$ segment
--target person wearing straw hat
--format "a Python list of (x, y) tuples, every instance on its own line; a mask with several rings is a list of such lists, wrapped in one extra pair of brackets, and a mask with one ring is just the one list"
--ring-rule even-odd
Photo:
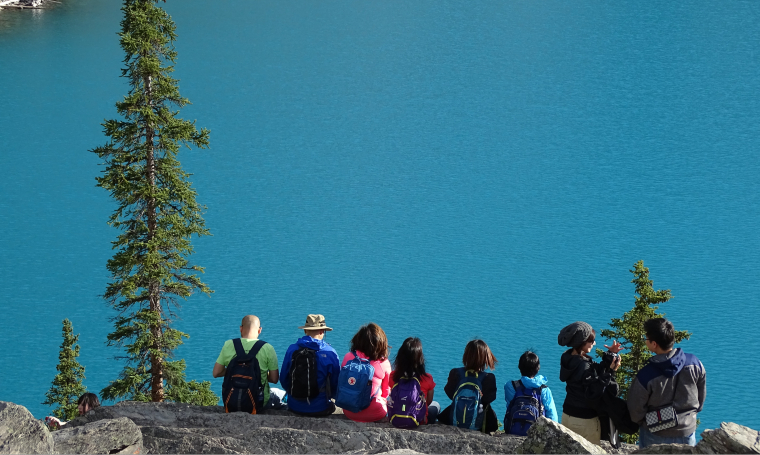
[(337, 353), (331, 345), (324, 341), (325, 333), (334, 330), (326, 325), (325, 317), (320, 314), (309, 314), (304, 325), (299, 327), (306, 334), (289, 347), (284, 357), (281, 370), (284, 374), (280, 378), (280, 382), (288, 394), (288, 409), (295, 414), (316, 417), (328, 416), (334, 412), (336, 408), (332, 399), (336, 391), (340, 369), (340, 363)]

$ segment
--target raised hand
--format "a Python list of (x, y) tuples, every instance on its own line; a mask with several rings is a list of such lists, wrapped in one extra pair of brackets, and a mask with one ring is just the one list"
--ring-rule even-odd
[(611, 352), (616, 354), (620, 352), (622, 350), (626, 348), (624, 347), (623, 347), (621, 343), (617, 342), (617, 340), (613, 340), (613, 342), (612, 346), (610, 346), (604, 345), (604, 347), (608, 349)]

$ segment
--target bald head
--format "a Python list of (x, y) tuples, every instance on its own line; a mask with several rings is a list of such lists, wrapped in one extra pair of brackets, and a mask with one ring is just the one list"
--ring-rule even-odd
[(254, 315), (246, 315), (242, 320), (240, 329), (241, 337), (250, 339), (257, 338), (260, 331), (260, 321), (258, 317)]

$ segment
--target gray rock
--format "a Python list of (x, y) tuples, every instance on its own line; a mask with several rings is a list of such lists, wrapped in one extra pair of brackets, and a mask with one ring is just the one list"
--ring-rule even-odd
[(632, 454), (693, 454), (697, 453), (696, 448), (687, 444), (655, 444), (650, 446), (633, 451)]
[(607, 440), (601, 440), (601, 446), (604, 451), (610, 454), (629, 454), (635, 452), (639, 447), (635, 444), (630, 444), (621, 442), (618, 448), (613, 447)]
[(54, 446), (55, 453), (72, 454), (105, 453), (128, 453), (143, 453), (143, 438), (139, 427), (125, 416), (117, 419), (109, 419), (92, 422), (79, 426), (65, 426), (60, 430), (53, 432)]
[(416, 430), (399, 430), (386, 423), (359, 423), (348, 420), (342, 415), (334, 415), (327, 418), (313, 418), (296, 416), (286, 411), (271, 411), (263, 415), (225, 414), (222, 407), (203, 407), (172, 403), (145, 403), (123, 402), (111, 407), (100, 407), (68, 424), (76, 427), (103, 420), (127, 417), (141, 428), (145, 452), (151, 453), (380, 453), (403, 450), (424, 453), (514, 453), (524, 438), (504, 435), (493, 436), (443, 425), (428, 425)]
[(0, 401), (0, 454), (49, 454), (53, 453), (53, 439), (49, 431), (43, 423), (35, 419), (33, 415), (24, 407), (13, 403)]
[(607, 452), (599, 446), (591, 443), (580, 435), (553, 421), (544, 417), (540, 417), (538, 421), (531, 426), (524, 441), (517, 449), (517, 453), (532, 454), (603, 454)]
[(719, 429), (711, 430), (705, 430), (702, 434), (702, 439), (696, 446), (697, 453), (712, 454), (723, 454), (728, 453), (745, 454), (760, 453), (760, 432), (731, 422), (722, 422)]

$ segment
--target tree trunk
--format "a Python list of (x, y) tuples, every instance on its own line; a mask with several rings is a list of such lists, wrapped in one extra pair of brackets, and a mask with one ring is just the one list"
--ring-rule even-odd
[[(151, 348), (154, 353), (150, 354), (151, 370), (151, 401), (160, 402), (164, 401), (163, 370), (163, 358), (154, 352), (162, 352), (162, 347), (161, 306), (159, 283), (153, 280), (149, 285), (149, 309), (159, 317), (159, 322), (150, 327), (152, 341)], [(154, 129), (150, 122), (146, 122), (145, 138), (146, 142), (146, 176), (152, 189), (156, 187), (156, 171), (153, 140), (155, 133)], [(147, 213), (148, 243), (154, 238), (157, 228), (156, 201), (151, 195), (147, 200)], [(144, 79), (148, 105), (152, 107), (151, 77), (147, 75)]]

